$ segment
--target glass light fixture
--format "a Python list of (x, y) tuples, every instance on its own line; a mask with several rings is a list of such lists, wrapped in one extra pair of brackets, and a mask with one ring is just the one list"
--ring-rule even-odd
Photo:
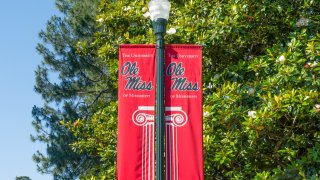
[(169, 1), (167, 0), (151, 0), (148, 5), (149, 7), (150, 17), (152, 21), (156, 21), (158, 19), (163, 19), (168, 20), (169, 18), (169, 13), (171, 5)]

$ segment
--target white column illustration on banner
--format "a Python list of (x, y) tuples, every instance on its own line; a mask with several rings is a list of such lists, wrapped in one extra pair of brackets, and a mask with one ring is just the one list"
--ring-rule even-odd
[(188, 118), (187, 114), (183, 111), (181, 107), (166, 107), (165, 109), (168, 115), (166, 115), (166, 173), (166, 180), (178, 180), (179, 165), (178, 150), (178, 128), (183, 126), (187, 123), (188, 119)]
[[(153, 114), (154, 110), (154, 106), (139, 106), (137, 110), (132, 114), (132, 120), (134, 124), (143, 128), (142, 135), (142, 180), (154, 180), (154, 132), (154, 124), (155, 118)], [(169, 114), (165, 116), (166, 130), (166, 178), (168, 180), (178, 180), (178, 169), (179, 165), (178, 156), (178, 128), (183, 126), (187, 123), (188, 119), (187, 114), (183, 111), (181, 107), (165, 107), (165, 111)]]
[(135, 125), (143, 127), (142, 134), (142, 180), (154, 180), (154, 149), (154, 121), (155, 119), (153, 113), (154, 115), (154, 106), (138, 106), (138, 109), (134, 112), (132, 116), (132, 120)]

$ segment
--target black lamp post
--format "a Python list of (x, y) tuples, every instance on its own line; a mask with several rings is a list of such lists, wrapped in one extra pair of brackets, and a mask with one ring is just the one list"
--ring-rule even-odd
[(165, 116), (164, 97), (165, 99), (164, 88), (164, 69), (165, 47), (164, 36), (166, 32), (166, 26), (169, 15), (170, 8), (171, 6), (169, 0), (151, 0), (149, 3), (149, 10), (152, 23), (153, 27), (156, 37), (156, 180), (164, 180), (164, 174), (163, 172), (164, 168), (164, 136)]

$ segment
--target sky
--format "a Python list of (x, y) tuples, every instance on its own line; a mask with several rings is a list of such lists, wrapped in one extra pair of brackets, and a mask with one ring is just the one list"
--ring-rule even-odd
[(49, 175), (42, 175), (37, 172), (36, 165), (32, 159), (32, 155), (38, 150), (45, 152), (45, 144), (35, 143), (31, 142), (29, 135), (35, 133), (31, 124), (33, 119), (31, 115), (32, 106), (36, 105), (41, 106), (43, 103), (40, 96), (34, 92), (35, 77), (34, 72), (42, 57), (35, 50), (36, 44), (41, 41), (38, 36), (39, 31), (45, 28), (47, 20), (54, 14), (58, 14), (54, 4), (54, 0), (0, 0), (0, 180), (15, 180), (15, 176), (28, 176), (33, 180), (45, 180), (54, 179)]

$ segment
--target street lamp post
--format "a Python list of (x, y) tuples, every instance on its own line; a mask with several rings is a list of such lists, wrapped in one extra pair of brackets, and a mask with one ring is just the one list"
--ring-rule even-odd
[(157, 180), (164, 180), (163, 168), (164, 170), (164, 129), (165, 121), (164, 92), (164, 67), (165, 47), (164, 36), (166, 32), (166, 26), (169, 15), (170, 8), (171, 6), (169, 0), (151, 0), (149, 3), (149, 8), (150, 16), (152, 23), (155, 35), (156, 35), (156, 176)]

